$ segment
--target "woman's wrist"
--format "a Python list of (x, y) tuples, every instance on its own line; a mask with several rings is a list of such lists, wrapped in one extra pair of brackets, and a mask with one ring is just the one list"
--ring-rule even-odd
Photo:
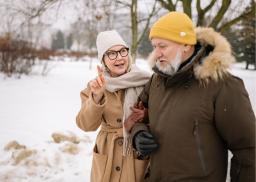
[(99, 104), (102, 99), (104, 94), (102, 93), (103, 94), (98, 94), (92, 93), (92, 97), (95, 103), (98, 104)]

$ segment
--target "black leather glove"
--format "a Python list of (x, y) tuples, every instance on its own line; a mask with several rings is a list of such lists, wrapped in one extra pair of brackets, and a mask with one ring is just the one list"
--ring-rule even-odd
[(159, 147), (158, 146), (158, 145), (152, 134), (147, 131), (140, 131), (134, 136), (133, 141), (133, 145), (136, 150), (143, 156), (146, 156), (150, 154)]

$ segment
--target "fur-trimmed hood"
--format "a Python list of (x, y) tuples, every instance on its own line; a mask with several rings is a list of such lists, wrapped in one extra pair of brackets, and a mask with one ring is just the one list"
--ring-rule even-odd
[[(200, 64), (195, 62), (194, 67), (194, 74), (196, 78), (197, 79), (201, 81), (207, 81), (210, 79), (212, 79), (216, 81), (220, 79), (225, 75), (228, 73), (228, 69), (233, 62), (235, 62), (235, 59), (232, 53), (231, 47), (229, 43), (226, 38), (212, 29), (213, 28), (198, 27), (196, 29), (197, 41), (202, 45), (209, 45), (213, 46), (213, 51), (207, 56), (201, 59)], [(149, 57), (149, 63), (151, 67), (155, 67), (155, 57), (152, 53)]]

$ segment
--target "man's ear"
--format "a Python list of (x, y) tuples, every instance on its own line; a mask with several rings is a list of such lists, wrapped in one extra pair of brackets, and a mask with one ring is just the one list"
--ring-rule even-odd
[(184, 46), (183, 52), (184, 50), (184, 53), (188, 52), (191, 48), (193, 46), (186, 44)]

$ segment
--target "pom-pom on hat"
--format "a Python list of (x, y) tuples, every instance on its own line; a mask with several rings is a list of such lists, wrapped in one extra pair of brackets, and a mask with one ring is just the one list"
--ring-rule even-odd
[(196, 43), (196, 35), (192, 20), (184, 13), (180, 12), (171, 12), (161, 17), (160, 18), (159, 20), (154, 23), (150, 31), (149, 37), (150, 39), (155, 38), (160, 38), (169, 40), (183, 44), (195, 45)]

